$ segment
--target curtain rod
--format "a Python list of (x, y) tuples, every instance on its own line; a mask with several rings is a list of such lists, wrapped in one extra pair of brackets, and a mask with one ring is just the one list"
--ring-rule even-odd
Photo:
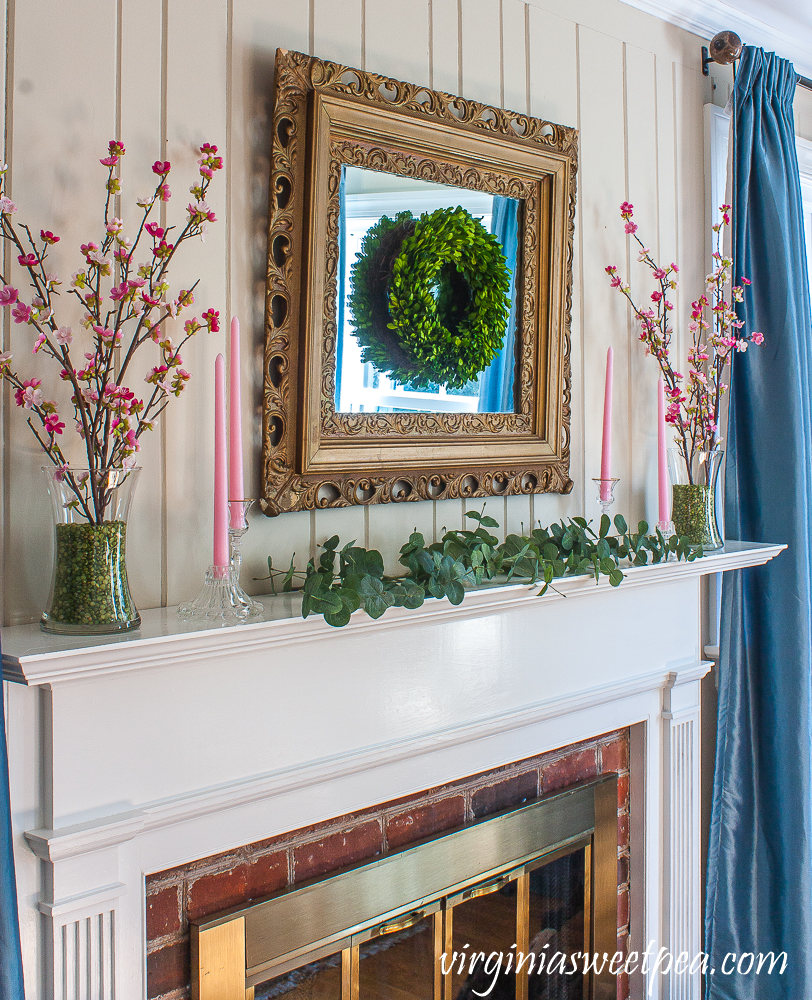
[[(708, 64), (713, 61), (721, 65), (727, 65), (734, 64), (734, 71), (742, 50), (743, 44), (739, 36), (733, 31), (721, 31), (711, 40), (709, 48), (702, 45), (702, 72), (704, 76), (709, 76)], [(798, 74), (797, 85), (812, 91), (812, 80)]]

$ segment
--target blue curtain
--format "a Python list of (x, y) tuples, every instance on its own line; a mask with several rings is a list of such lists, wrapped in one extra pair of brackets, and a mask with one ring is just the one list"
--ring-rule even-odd
[[(752, 280), (739, 311), (749, 331), (763, 331), (765, 343), (736, 358), (731, 390), (726, 483), (726, 535), (733, 539), (788, 543), (788, 550), (766, 566), (725, 575), (720, 650), (717, 752), (708, 867), (706, 946), (715, 974), (707, 976), (706, 996), (715, 1000), (798, 1000), (812, 997), (812, 751), (812, 537), (812, 426), (810, 337), (812, 333), (801, 199), (792, 110), (796, 79), (791, 63), (749, 46), (744, 50), (733, 93), (734, 179), (733, 254), (736, 280), (742, 275)], [(787, 952), (785, 974), (720, 974), (727, 953)]]
[(479, 412), (514, 412), (515, 341), (516, 325), (516, 272), (509, 262), (518, 260), (518, 220), (519, 200), (510, 198), (494, 196), (491, 231), (501, 243), (511, 274), (509, 295), (510, 309), (503, 347), (481, 376), (479, 398)]
[(0, 1000), (24, 1000), (24, 991), (18, 918), (16, 884), (14, 865), (10, 815), (10, 796), (8, 776), (7, 746), (5, 736), (4, 699), (0, 690)]

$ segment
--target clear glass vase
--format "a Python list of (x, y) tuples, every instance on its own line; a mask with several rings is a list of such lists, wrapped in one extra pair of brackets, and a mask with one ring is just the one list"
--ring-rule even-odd
[(62, 634), (110, 634), (137, 628), (141, 621), (129, 590), (125, 558), (127, 524), (134, 490), (140, 469), (115, 469), (92, 473), (85, 469), (62, 470), (44, 467), (54, 518), (54, 565), (50, 595), (40, 623), (44, 631)]
[(690, 478), (684, 457), (679, 449), (669, 449), (668, 456), (669, 472), (672, 485), (672, 518), (676, 534), (682, 537), (687, 535), (692, 545), (711, 552), (724, 546), (724, 541), (718, 518), (717, 500), (718, 480), (724, 453), (720, 441), (710, 452), (698, 452), (693, 460)]

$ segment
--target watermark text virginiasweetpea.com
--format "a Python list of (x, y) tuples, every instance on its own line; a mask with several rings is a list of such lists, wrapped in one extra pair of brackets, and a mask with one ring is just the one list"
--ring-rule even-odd
[(529, 975), (554, 977), (608, 973), (617, 976), (639, 972), (648, 977), (650, 994), (659, 975), (739, 975), (784, 974), (788, 960), (786, 952), (726, 954), (718, 969), (711, 966), (709, 955), (701, 951), (692, 956), (687, 952), (681, 952), (675, 956), (665, 947), (657, 948), (655, 941), (650, 941), (644, 952), (615, 953), (546, 951), (550, 945), (546, 944), (538, 951), (520, 952), (516, 943), (506, 952), (469, 951), (466, 943), (461, 950), (441, 955), (441, 968), (444, 975), (452, 972), (457, 975), (477, 976), (478, 990), (472, 982), (471, 990), (477, 996), (489, 997), (501, 976), (525, 972)]

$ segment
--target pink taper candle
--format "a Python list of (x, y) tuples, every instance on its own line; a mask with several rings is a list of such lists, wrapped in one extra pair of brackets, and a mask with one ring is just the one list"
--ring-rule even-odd
[[(603, 421), (603, 431), (600, 480), (611, 480), (611, 438), (612, 404), (613, 364), (613, 349), (610, 345), (607, 351)], [(600, 488), (600, 498), (604, 501), (610, 501), (612, 496), (611, 483), (602, 481)]]
[(215, 361), (215, 438), (214, 461), (215, 468), (214, 493), (214, 523), (213, 562), (214, 566), (224, 568), (229, 566), (227, 472), (226, 390), (225, 381), (225, 360), (222, 354), (218, 354)]
[(661, 377), (658, 381), (658, 480), (659, 522), (668, 522), (670, 517), (669, 504), (666, 441), (665, 405), (664, 392), (664, 382)]
[[(233, 317), (231, 322), (229, 348), (229, 457), (228, 500), (244, 500), (244, 494), (240, 374), (240, 329), (238, 317)], [(239, 528), (243, 526), (239, 510), (235, 508), (231, 512), (231, 528)]]

